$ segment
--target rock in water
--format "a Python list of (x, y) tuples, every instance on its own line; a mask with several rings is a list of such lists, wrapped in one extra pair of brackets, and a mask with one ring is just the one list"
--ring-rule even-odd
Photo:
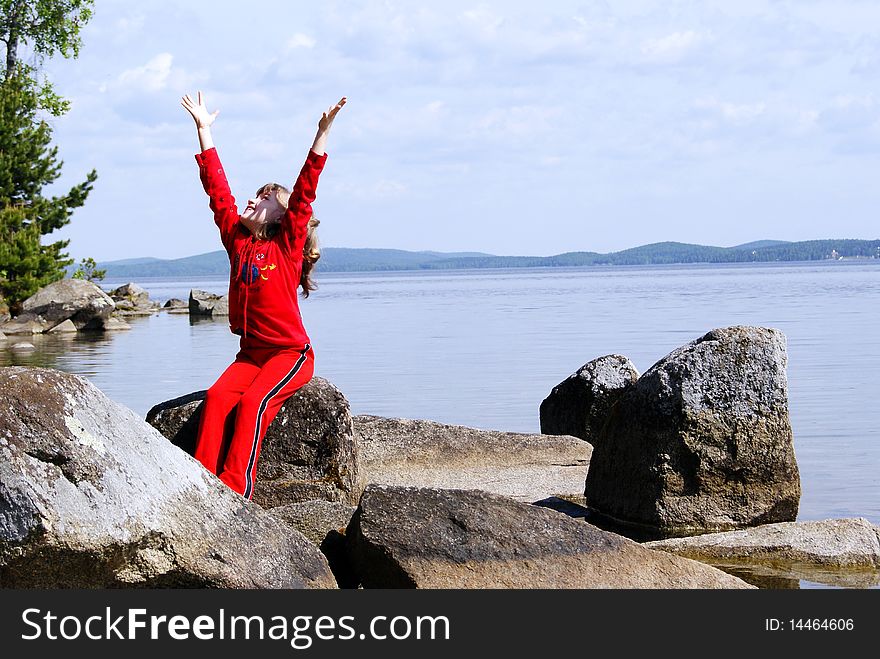
[(863, 518), (851, 518), (769, 524), (753, 528), (650, 542), (644, 545), (707, 562), (726, 561), (744, 563), (808, 566), (850, 569), (880, 570), (880, 528)]
[(744, 581), (702, 563), (645, 548), (632, 541), (557, 512), (477, 490), (447, 490), (368, 485), (345, 533), (352, 566), (364, 587), (399, 588), (750, 588)]
[(24, 334), (39, 334), (49, 331), (53, 328), (53, 324), (38, 315), (23, 313), (13, 319), (6, 322), (1, 325), (2, 331), (9, 335)]
[[(359, 452), (353, 437), (352, 420), (348, 402), (339, 390), (325, 379), (314, 378), (285, 402), (266, 432), (258, 462), (257, 475), (253, 500), (262, 506), (270, 508), (301, 501), (320, 499), (356, 504), (360, 494), (359, 473)], [(147, 421), (175, 444), (189, 453), (194, 453), (197, 431), (205, 392), (201, 391), (156, 405), (147, 414)]]
[(159, 309), (159, 304), (149, 299), (149, 294), (147, 290), (135, 283), (129, 283), (112, 290), (109, 294), (116, 304), (116, 309), (118, 314), (127, 315), (147, 315), (151, 314)]
[(582, 439), (594, 445), (607, 418), (612, 405), (638, 379), (638, 372), (630, 360), (622, 355), (607, 355), (593, 360), (583, 365), (579, 370), (557, 385), (540, 405), (540, 425), (542, 434), (571, 435)]
[(215, 316), (229, 316), (228, 303), (228, 296), (221, 296), (200, 290), (191, 288), (188, 305), (190, 314), (194, 315)]
[(130, 302), (134, 307), (147, 306), (150, 304), (148, 291), (137, 284), (132, 282), (116, 288), (108, 294), (117, 302), (124, 300)]
[(228, 488), (128, 409), (113, 402), (83, 378), (48, 369), (0, 368), (0, 586), (11, 588), (98, 587), (334, 588), (335, 582), (324, 557), (306, 538)]
[(663, 536), (683, 535), (795, 520), (801, 491), (788, 410), (785, 336), (778, 330), (759, 327), (736, 326), (717, 329), (675, 350), (651, 367), (614, 405), (593, 454), (585, 486), (586, 504), (594, 511), (611, 520)]
[(78, 330), (102, 329), (104, 322), (110, 315), (115, 307), (113, 300), (93, 282), (77, 279), (64, 279), (48, 285), (23, 302), (21, 318), (31, 318), (39, 316), (49, 323), (53, 327), (68, 319), (72, 321)]

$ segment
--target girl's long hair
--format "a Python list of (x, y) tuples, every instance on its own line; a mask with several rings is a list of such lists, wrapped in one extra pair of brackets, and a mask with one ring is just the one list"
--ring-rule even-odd
[(303, 250), (303, 255), (302, 270), (300, 282), (303, 297), (307, 298), (312, 291), (318, 288), (311, 278), (311, 273), (316, 263), (321, 258), (320, 249), (316, 230), (320, 223), (316, 217), (312, 216), (308, 223), (308, 230), (306, 239)]

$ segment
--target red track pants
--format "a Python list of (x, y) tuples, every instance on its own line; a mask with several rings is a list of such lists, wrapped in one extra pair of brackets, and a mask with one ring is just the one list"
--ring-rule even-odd
[[(209, 471), (216, 474), (232, 489), (250, 499), (253, 493), (258, 456), (265, 433), (284, 401), (310, 380), (314, 371), (314, 355), (310, 345), (298, 349), (259, 345), (243, 340), (235, 360), (208, 390), (200, 421), (195, 456)], [(228, 416), (237, 407), (231, 439), (225, 432)], [(229, 440), (225, 451), (225, 439)]]

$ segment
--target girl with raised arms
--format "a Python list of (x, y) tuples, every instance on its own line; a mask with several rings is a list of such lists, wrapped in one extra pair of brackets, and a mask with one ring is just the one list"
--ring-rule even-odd
[[(319, 256), (315, 231), (319, 221), (312, 214), (318, 180), (327, 159), (325, 149), (328, 133), (339, 110), (347, 103), (345, 97), (322, 114), (314, 141), (291, 192), (278, 183), (267, 183), (259, 188), (240, 214), (212, 140), (211, 127), (220, 111), (208, 112), (201, 91), (195, 100), (186, 94), (181, 101), (196, 123), (201, 151), (196, 157), (201, 179), (223, 244), (230, 258), (229, 319), (231, 331), (240, 336), (240, 349), (234, 361), (208, 390), (198, 430), (195, 458), (231, 488), (250, 500), (253, 494), (258, 457), (265, 432), (284, 401), (310, 380), (314, 371), (314, 351), (303, 324), (298, 305), (298, 290), (306, 298), (315, 287), (309, 275)], [(236, 410), (233, 427), (226, 433), (227, 419)]]

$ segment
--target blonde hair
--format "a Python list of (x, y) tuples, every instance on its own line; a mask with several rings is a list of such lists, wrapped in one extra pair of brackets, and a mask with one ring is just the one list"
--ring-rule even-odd
[(321, 254), (316, 230), (320, 222), (313, 214), (308, 223), (308, 229), (303, 251), (302, 272), (300, 282), (303, 297), (307, 298), (312, 290), (317, 289), (317, 285), (312, 281), (310, 274), (316, 263), (320, 258)]

